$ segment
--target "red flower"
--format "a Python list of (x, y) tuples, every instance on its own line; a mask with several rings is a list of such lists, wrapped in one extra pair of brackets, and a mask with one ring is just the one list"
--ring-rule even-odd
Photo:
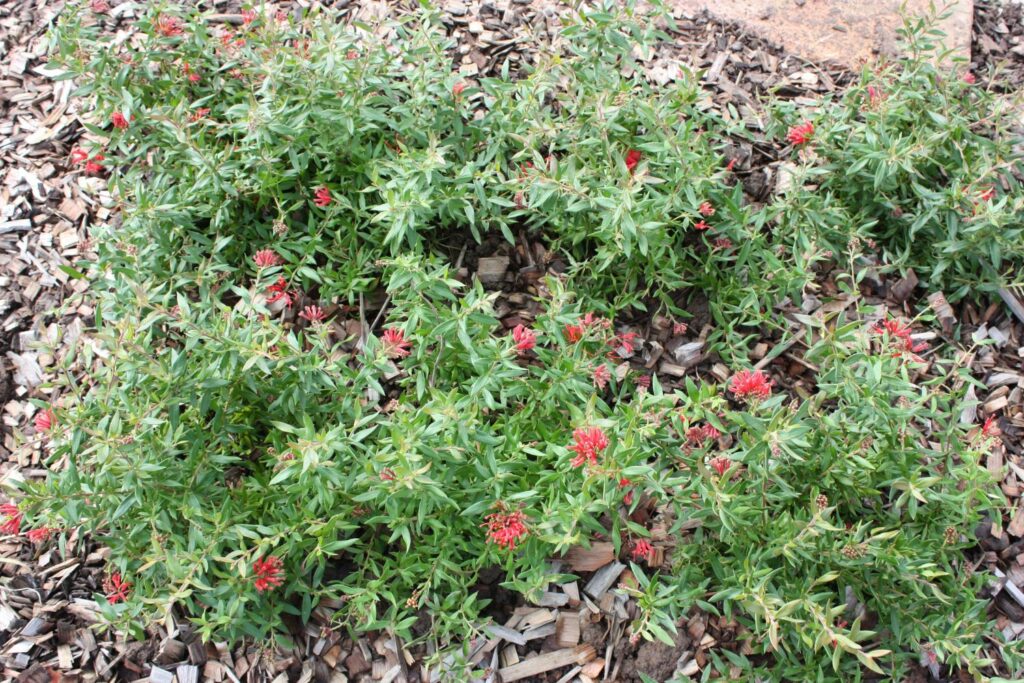
[(242, 21), (246, 25), (252, 24), (256, 20), (257, 16), (257, 12), (252, 9), (248, 9), (241, 12)]
[(88, 160), (85, 166), (85, 172), (90, 175), (99, 175), (104, 170), (102, 163), (105, 159), (104, 154), (97, 154)]
[(253, 258), (256, 266), (259, 268), (263, 268), (281, 265), (283, 261), (280, 256), (270, 249), (263, 249), (256, 252)]
[(709, 461), (710, 466), (721, 476), (728, 470), (732, 463), (728, 457), (722, 456), (716, 456)]
[(610, 379), (610, 371), (606, 364), (602, 363), (593, 370), (592, 377), (593, 385), (599, 390), (604, 390), (605, 387)]
[(645, 539), (641, 539), (634, 542), (631, 553), (634, 560), (646, 559), (650, 559), (654, 552), (653, 546)]
[(635, 340), (639, 335), (634, 332), (627, 332), (620, 335), (617, 335), (610, 340), (611, 345), (624, 359), (635, 354)]
[(53, 427), (55, 420), (54, 414), (51, 409), (47, 408), (37, 413), (34, 419), (34, 424), (36, 431), (40, 433), (48, 431)]
[(0, 514), (4, 515), (6, 519), (0, 527), (0, 533), (16, 535), (20, 533), (20, 527), (23, 517), (23, 515), (16, 504), (9, 502), (0, 506)]
[(976, 83), (976, 78), (974, 74), (970, 72), (966, 72), (963, 77), (963, 82), (969, 85), (972, 85)]
[(283, 277), (279, 276), (276, 282), (268, 287), (268, 295), (267, 302), (271, 304), (279, 300), (283, 300), (286, 307), (290, 307), (293, 302), (295, 294), (287, 289), (287, 283)]
[(85, 161), (89, 159), (89, 154), (84, 150), (80, 148), (74, 148), (71, 153), (71, 158), (73, 163), (77, 164)]
[(981, 433), (985, 436), (991, 438), (996, 437), (1000, 434), (995, 415), (989, 415), (986, 419), (981, 428)]
[(696, 222), (693, 227), (698, 231), (702, 232), (707, 230), (711, 227), (703, 220)]
[(383, 481), (393, 481), (396, 479), (396, 475), (393, 469), (389, 468), (385, 468), (379, 473), (379, 478)]
[(129, 122), (127, 118), (120, 112), (114, 112), (111, 117), (111, 122), (115, 128), (123, 130), (128, 128)]
[(45, 540), (57, 530), (46, 526), (29, 530), (26, 534), (30, 541), (34, 543), (39, 543)]
[(725, 237), (717, 237), (713, 242), (713, 248), (716, 250), (727, 250), (732, 248), (733, 244), (729, 238)]
[(461, 81), (456, 83), (452, 86), (452, 94), (458, 99), (466, 88), (466, 83)]
[[(623, 497), (623, 503), (628, 506), (632, 504), (634, 496), (633, 490), (627, 490)], [(618, 483), (618, 488), (622, 489), (626, 488), (630, 486), (632, 482), (628, 478), (622, 477)]]
[(319, 207), (325, 207), (332, 202), (331, 191), (326, 187), (321, 187), (316, 190), (314, 197), (314, 203)]
[(634, 380), (636, 385), (640, 388), (645, 389), (649, 388), (652, 380), (651, 375), (639, 373), (637, 373)]
[(528, 534), (528, 530), (524, 522), (526, 516), (519, 510), (513, 511), (501, 511), (490, 514), (485, 518), (486, 522), (483, 526), (488, 528), (488, 542), (492, 543), (512, 551), (520, 540)]
[(715, 214), (715, 209), (711, 203), (706, 201), (699, 206), (698, 211), (703, 216), (709, 217)]
[(275, 13), (275, 20), (282, 23), (288, 21), (288, 14), (284, 10), (278, 9)]
[(411, 342), (405, 339), (402, 329), (392, 328), (385, 330), (381, 338), (382, 343), (382, 347), (386, 356), (394, 359), (408, 357), (411, 353)]
[(787, 134), (786, 139), (791, 143), (795, 145), (800, 145), (809, 142), (814, 133), (814, 125), (809, 121), (806, 121), (796, 126), (790, 128)]
[(744, 370), (735, 374), (730, 380), (730, 389), (737, 398), (748, 400), (758, 400), (767, 398), (770, 394), (773, 382), (761, 371)]
[(673, 324), (673, 336), (680, 336), (684, 335), (687, 331), (688, 327), (687, 323), (683, 322), (677, 322)]
[(980, 192), (979, 197), (980, 201), (991, 201), (995, 196), (995, 189), (992, 187), (988, 187), (988, 188)]
[(157, 32), (166, 37), (174, 37), (182, 35), (184, 31), (183, 25), (181, 19), (177, 17), (164, 15), (160, 15), (157, 19), (155, 27)]
[(732, 172), (738, 162), (738, 159), (734, 157), (729, 160), (726, 166), (726, 172)]
[(321, 306), (311, 305), (305, 307), (299, 315), (299, 317), (304, 319), (311, 323), (320, 323), (327, 317)]
[(516, 348), (518, 352), (523, 353), (533, 348), (536, 343), (536, 335), (532, 330), (520, 324), (513, 329), (512, 335), (513, 339), (516, 343)]
[(927, 349), (929, 344), (923, 342), (915, 344), (911, 336), (911, 329), (897, 319), (889, 319), (877, 322), (872, 329), (875, 334), (882, 335), (888, 334), (896, 342), (893, 356), (897, 357), (907, 353), (916, 354)]
[(710, 424), (706, 424), (703, 428), (704, 438), (708, 440), (715, 440), (719, 438), (721, 434), (715, 427)]
[(641, 152), (637, 150), (632, 149), (627, 152), (625, 160), (626, 168), (632, 173), (641, 160), (642, 156)]
[(882, 95), (880, 91), (872, 85), (867, 86), (867, 91), (870, 105), (873, 106), (877, 105), (881, 101)]
[(356, 60), (359, 56), (359, 52), (354, 49), (349, 49), (346, 54), (346, 58), (350, 60)]
[(202, 107), (197, 109), (191, 114), (189, 118), (191, 122), (195, 122), (203, 118), (211, 112), (210, 108)]
[(258, 559), (253, 563), (254, 579), (254, 586), (258, 592), (263, 592), (271, 590), (281, 585), (284, 579), (283, 574), (283, 562), (278, 556), (270, 556), (265, 559)]
[(569, 448), (577, 454), (570, 463), (574, 467), (578, 467), (585, 462), (596, 465), (598, 454), (608, 446), (608, 440), (601, 427), (578, 428), (573, 432), (574, 442)]
[(565, 335), (569, 342), (575, 343), (581, 340), (584, 333), (584, 329), (582, 325), (574, 324), (566, 324), (564, 329)]
[(131, 588), (131, 583), (122, 579), (121, 573), (115, 572), (104, 582), (104, 590), (107, 591), (106, 598), (109, 603), (114, 604), (128, 600), (128, 593)]
[(93, 12), (102, 14), (107, 12), (112, 8), (106, 0), (90, 0), (90, 8)]

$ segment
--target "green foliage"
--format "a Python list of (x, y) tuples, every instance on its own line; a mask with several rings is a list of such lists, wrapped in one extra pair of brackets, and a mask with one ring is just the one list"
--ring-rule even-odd
[[(1012, 184), (995, 100), (944, 79), (920, 58), (866, 74), (885, 83), (885, 98), (865, 109), (860, 87), (816, 112), (813, 142), (792, 153), (801, 161), (790, 190), (765, 207), (748, 206), (721, 153), (729, 134), (743, 134), (701, 106), (698, 82), (686, 73), (665, 88), (647, 84), (633, 55), (661, 35), (626, 9), (574, 13), (564, 28), (565, 54), (541, 54), (526, 74), (503, 73), (466, 88), (455, 76), (434, 14), (378, 26), (343, 26), (315, 13), (299, 22), (260, 17), (224, 38), (193, 14), (171, 31), (179, 6), (153, 6), (139, 19), (140, 39), (115, 50), (83, 13), (67, 17), (55, 35), (56, 61), (78, 78), (103, 123), (117, 111), (129, 119), (124, 130), (98, 125), (112, 184), (124, 202), (124, 224), (99, 236), (97, 339), (106, 356), (59, 417), (50, 460), (66, 470), (25, 490), (26, 518), (64, 529), (82, 526), (112, 549), (110, 569), (133, 583), (128, 601), (104, 605), (108, 616), (134, 625), (181, 608), (208, 637), (262, 636), (322, 606), (351, 629), (393, 629), (405, 639), (464, 637), (479, 626), (484, 602), (472, 589), (481, 570), (500, 565), (509, 588), (536, 595), (552, 580), (546, 560), (576, 545), (610, 538), (624, 560), (652, 532), (629, 513), (651, 501), (677, 541), (670, 567), (654, 572), (633, 556), (637, 607), (631, 635), (670, 641), (677, 621), (694, 607), (731, 616), (752, 652), (775, 654), (774, 674), (793, 680), (853, 680), (866, 668), (899, 676), (926, 651), (951, 664), (981, 672), (986, 612), (961, 558), (973, 524), (994, 509), (993, 486), (978, 458), (987, 445), (957, 426), (960, 396), (941, 380), (919, 380), (914, 362), (862, 324), (818, 325), (807, 358), (819, 368), (817, 393), (800, 403), (780, 395), (748, 404), (719, 386), (689, 382), (683, 393), (645, 387), (613, 351), (622, 344), (610, 318), (627, 307), (679, 311), (685, 292), (706, 293), (726, 360), (744, 365), (746, 329), (770, 326), (772, 305), (812, 288), (819, 268), (846, 269), (852, 290), (874, 239), (892, 267), (910, 265), (937, 283), (979, 276), (994, 285), (1020, 260), (1018, 197), (1002, 190), (974, 215), (949, 223), (979, 182)], [(543, 242), (570, 270), (537, 282), (536, 347), (523, 351), (494, 315), (495, 294), (459, 280), (448, 266), (467, 239), (517, 241), (522, 234)], [(271, 300), (276, 286), (329, 309), (329, 321), (306, 323)], [(608, 440), (591, 465), (574, 466), (575, 429), (597, 427)], [(524, 526), (513, 550), (495, 542), (488, 521), (521, 514)], [(721, 650), (714, 659), (762, 675), (764, 659)], [(261, 561), (281, 559), (280, 586), (259, 584)], [(803, 116), (780, 103), (772, 124), (780, 136)], [(383, 288), (387, 297), (378, 320), (365, 320), (363, 301)], [(694, 440), (688, 429), (711, 424), (723, 437)], [(429, 635), (414, 625), (422, 609), (434, 620)], [(254, 263), (261, 249), (272, 249), (281, 263)], [(598, 367), (610, 374), (607, 388), (593, 379)]]

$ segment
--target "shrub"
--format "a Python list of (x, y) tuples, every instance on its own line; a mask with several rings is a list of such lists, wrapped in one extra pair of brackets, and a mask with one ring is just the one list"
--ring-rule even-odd
[[(819, 367), (817, 394), (791, 403), (758, 372), (739, 371), (726, 386), (689, 382), (685, 391), (666, 395), (657, 379), (629, 368), (634, 338), (612, 322), (625, 307), (657, 306), (678, 314), (679, 288), (706, 289), (737, 371), (746, 359), (736, 328), (773, 324), (768, 308), (784, 295), (799, 296), (850, 238), (876, 229), (857, 184), (828, 187), (830, 165), (859, 151), (840, 140), (843, 129), (867, 130), (873, 119), (836, 103), (834, 121), (814, 141), (819, 193), (803, 185), (765, 210), (745, 205), (718, 149), (730, 127), (697, 106), (697, 85), (686, 75), (665, 89), (628, 74), (633, 46), (657, 37), (649, 25), (607, 12), (581, 12), (565, 30), (568, 55), (545, 55), (519, 80), (506, 73), (467, 87), (455, 77), (430, 16), (387, 25), (396, 38), (389, 46), (316, 14), (298, 23), (257, 16), (238, 31), (216, 37), (198, 15), (179, 20), (176, 7), (154, 5), (139, 22), (141, 37), (120, 53), (79, 13), (58, 30), (59, 60), (94, 98), (110, 145), (75, 154), (93, 172), (107, 173), (125, 201), (124, 226), (99, 234), (97, 335), (108, 357), (52, 418), (51, 462), (64, 470), (25, 491), (24, 514), (37, 525), (88, 530), (112, 549), (106, 615), (134, 628), (175, 608), (192, 617), (205, 638), (262, 636), (320, 607), (352, 629), (393, 629), (405, 639), (463, 637), (478, 626), (483, 602), (472, 589), (482, 568), (501, 566), (508, 586), (534, 596), (552, 580), (546, 561), (576, 545), (607, 538), (633, 566), (639, 610), (632, 635), (667, 640), (680, 617), (697, 606), (738, 620), (743, 649), (722, 653), (733, 665), (760, 674), (768, 652), (787, 678), (851, 678), (865, 666), (897, 676), (922, 655), (980, 671), (986, 615), (960, 559), (973, 523), (995, 509), (978, 456), (988, 442), (957, 427), (958, 395), (942, 379), (922, 380), (905, 327), (891, 320), (874, 332), (853, 321), (815, 327), (808, 360)], [(452, 274), (450, 240), (516, 239), (526, 231), (572, 265), (535, 283), (536, 314), (509, 332), (495, 316), (495, 294)], [(651, 525), (635, 512), (642, 507), (668, 526), (671, 567), (645, 570)], [(927, 81), (911, 79), (891, 102), (919, 93)], [(434, 620), (429, 635), (415, 621), (424, 609)], [(965, 252), (965, 270), (976, 268), (977, 253)]]

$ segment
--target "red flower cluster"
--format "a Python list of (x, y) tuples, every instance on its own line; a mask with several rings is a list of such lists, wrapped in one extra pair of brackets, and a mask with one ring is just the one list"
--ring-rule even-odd
[(591, 329), (598, 328), (607, 329), (612, 324), (609, 320), (596, 316), (592, 313), (588, 312), (575, 324), (567, 324), (564, 329), (566, 337), (571, 343), (575, 343), (581, 340), (587, 331)]
[(123, 579), (120, 573), (114, 572), (104, 583), (104, 589), (107, 593), (106, 598), (109, 603), (114, 604), (121, 602), (126, 601), (128, 597), (128, 593), (131, 588), (131, 583)]
[(263, 592), (271, 590), (281, 585), (284, 579), (283, 572), (283, 562), (278, 556), (270, 556), (264, 559), (262, 558), (256, 560), (253, 565), (254, 577), (254, 586), (258, 592)]
[(99, 153), (90, 158), (89, 154), (84, 150), (80, 148), (76, 148), (72, 150), (71, 157), (73, 163), (77, 164), (85, 162), (85, 172), (90, 175), (97, 175), (102, 172), (103, 168), (102, 163), (105, 159), (104, 155)]
[(385, 468), (379, 473), (379, 478), (383, 481), (394, 481), (396, 478), (396, 474), (392, 468)]
[(609, 368), (603, 362), (593, 370), (592, 377), (593, 385), (599, 390), (603, 390), (609, 381), (611, 376)]
[(981, 434), (986, 437), (991, 438), (997, 438), (1001, 433), (997, 423), (995, 415), (990, 415), (985, 420), (981, 428)]
[(516, 348), (519, 353), (524, 353), (534, 348), (536, 343), (536, 334), (530, 329), (521, 324), (513, 329), (512, 335), (513, 339), (516, 343)]
[(675, 322), (673, 325), (673, 336), (682, 336), (687, 332), (688, 328), (688, 324), (684, 322)]
[(625, 160), (625, 164), (630, 173), (633, 173), (636, 167), (639, 163), (642, 157), (642, 152), (632, 149), (627, 152)]
[(715, 209), (711, 203), (705, 200), (698, 208), (699, 213), (704, 216), (709, 217), (715, 214)]
[(20, 528), (23, 518), (23, 514), (15, 503), (8, 502), (0, 506), (0, 513), (6, 518), (0, 528), (0, 532), (7, 534), (16, 535), (20, 533)]
[(466, 83), (461, 81), (454, 84), (452, 88), (452, 94), (458, 99), (466, 88)]
[(995, 196), (995, 191), (994, 187), (989, 187), (979, 193), (979, 200), (987, 202), (992, 200)]
[[(623, 503), (628, 506), (632, 504), (634, 495), (632, 490), (627, 490), (623, 497)], [(622, 477), (618, 483), (618, 489), (625, 489), (630, 486), (632, 482), (628, 478)]]
[(631, 552), (632, 557), (634, 560), (647, 559), (649, 560), (652, 556), (654, 552), (653, 546), (645, 539), (641, 539), (634, 542)]
[(709, 465), (721, 476), (728, 470), (732, 463), (728, 457), (722, 456), (716, 456), (709, 461)]
[(701, 232), (706, 231), (711, 227), (704, 220), (700, 220), (693, 225), (694, 229)]
[(206, 116), (211, 112), (210, 108), (204, 107), (200, 107), (190, 114), (189, 119), (192, 122), (196, 122), (200, 120)]
[(201, 79), (201, 75), (194, 71), (188, 62), (183, 62), (182, 69), (183, 72), (187, 77), (190, 82), (195, 83), (199, 82)]
[(279, 276), (276, 282), (268, 287), (268, 294), (267, 303), (271, 304), (280, 300), (284, 301), (285, 307), (291, 307), (296, 296), (294, 292), (288, 290), (288, 286), (286, 281), (283, 276)]
[(184, 29), (181, 18), (165, 15), (160, 15), (157, 19), (155, 26), (156, 32), (166, 37), (175, 37), (180, 36), (184, 33)]
[(905, 353), (916, 354), (927, 349), (929, 345), (925, 342), (915, 343), (911, 337), (911, 330), (909, 326), (903, 324), (897, 319), (888, 319), (876, 323), (871, 330), (877, 335), (888, 335), (895, 344), (893, 351), (893, 357), (899, 357)]
[(767, 398), (770, 394), (773, 383), (765, 374), (760, 371), (743, 370), (735, 374), (730, 380), (730, 389), (737, 398), (748, 400), (759, 400)]
[(411, 353), (411, 342), (405, 339), (402, 329), (392, 328), (385, 330), (381, 338), (382, 343), (382, 347), (386, 356), (393, 359), (408, 357)]
[(101, 14), (107, 12), (112, 8), (106, 0), (90, 0), (90, 8), (93, 12)]
[(520, 540), (528, 534), (528, 530), (525, 524), (525, 515), (519, 510), (513, 511), (501, 511), (490, 514), (485, 518), (486, 522), (483, 526), (488, 528), (488, 541), (511, 551), (515, 549)]
[(597, 455), (610, 444), (601, 427), (584, 427), (573, 431), (574, 443), (568, 448), (577, 454), (570, 463), (574, 467), (578, 467), (586, 462), (593, 465), (597, 465)]
[(122, 130), (127, 129), (129, 125), (129, 121), (124, 115), (124, 114), (118, 111), (119, 112), (114, 112), (111, 116), (111, 122), (114, 127)]
[(309, 322), (314, 324), (323, 322), (326, 318), (326, 314), (320, 306), (315, 305), (311, 305), (305, 307), (299, 315), (299, 317)]
[(801, 145), (810, 141), (814, 133), (814, 125), (809, 121), (806, 121), (796, 126), (790, 128), (787, 134), (786, 139), (791, 143), (795, 145)]
[(332, 197), (329, 188), (325, 187), (320, 187), (315, 191), (314, 202), (318, 207), (325, 207), (332, 202)]
[(40, 543), (50, 537), (56, 530), (50, 527), (45, 526), (30, 530), (25, 534), (32, 543)]
[(970, 72), (966, 72), (963, 77), (963, 82), (969, 85), (972, 85), (976, 83), (976, 78), (974, 74)]
[(253, 258), (256, 266), (261, 269), (274, 266), (281, 265), (283, 261), (280, 256), (270, 249), (263, 249), (256, 252)]
[(710, 424), (706, 424), (703, 426), (694, 426), (687, 429), (686, 433), (687, 443), (698, 446), (707, 441), (713, 441), (721, 436), (720, 432)]
[(47, 408), (37, 413), (34, 419), (34, 424), (36, 431), (40, 433), (48, 431), (53, 427), (55, 420), (54, 414), (51, 409)]
[(245, 25), (250, 25), (256, 20), (257, 16), (257, 12), (253, 9), (242, 10), (241, 14), (242, 20)]

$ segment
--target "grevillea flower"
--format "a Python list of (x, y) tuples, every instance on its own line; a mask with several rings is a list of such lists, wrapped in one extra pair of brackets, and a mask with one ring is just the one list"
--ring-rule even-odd
[(748, 400), (759, 400), (767, 398), (770, 394), (773, 382), (761, 371), (744, 370), (735, 374), (730, 381), (730, 389), (737, 398)]
[(711, 203), (706, 201), (699, 206), (698, 211), (703, 216), (709, 217), (715, 214), (715, 209)]
[(593, 370), (592, 377), (593, 385), (599, 390), (603, 390), (609, 381), (611, 376), (609, 368), (603, 362)]
[(321, 323), (326, 318), (326, 314), (320, 306), (315, 305), (311, 305), (305, 307), (299, 315), (299, 317), (311, 323)]
[(642, 389), (646, 389), (650, 387), (652, 380), (651, 375), (642, 373), (636, 373), (634, 381), (637, 386)]
[(258, 592), (263, 592), (271, 590), (281, 585), (284, 579), (283, 574), (283, 562), (278, 556), (269, 556), (255, 560), (253, 565), (254, 577), (254, 586)]
[(721, 476), (728, 470), (732, 463), (728, 457), (722, 456), (716, 456), (709, 461), (709, 465)]
[(729, 160), (726, 166), (726, 172), (732, 172), (738, 162), (738, 159), (734, 157)]
[(106, 0), (90, 0), (90, 8), (93, 12), (102, 14), (107, 12), (112, 8)]
[(966, 72), (963, 77), (963, 82), (967, 84), (972, 85), (976, 83), (976, 78), (974, 74), (970, 72)]
[(645, 539), (641, 539), (634, 542), (632, 545), (631, 555), (634, 560), (650, 559), (654, 552), (653, 546)]
[(103, 170), (102, 162), (106, 159), (103, 154), (96, 154), (86, 162), (85, 168), (85, 172), (90, 175), (99, 175)]
[(515, 549), (520, 540), (528, 534), (528, 530), (525, 524), (525, 516), (520, 509), (513, 511), (501, 511), (490, 514), (486, 517), (484, 526), (488, 529), (488, 541), (511, 551)]
[(161, 15), (157, 18), (155, 26), (157, 32), (166, 37), (172, 37), (181, 36), (184, 32), (184, 28), (181, 19), (175, 16)]
[(915, 343), (912, 338), (910, 326), (904, 325), (899, 319), (889, 319), (877, 322), (872, 328), (873, 333), (880, 335), (888, 334), (895, 343), (892, 355), (897, 358), (905, 353), (916, 354), (925, 350), (930, 346), (925, 342)]
[(986, 437), (993, 438), (999, 436), (1000, 432), (994, 415), (990, 415), (985, 420), (981, 428), (981, 433)]
[(118, 129), (127, 129), (129, 125), (128, 119), (120, 112), (114, 112), (111, 116), (111, 122), (114, 127)]
[(84, 150), (80, 148), (74, 148), (71, 153), (71, 158), (72, 162), (76, 164), (81, 163), (88, 160), (89, 154)]
[(396, 478), (396, 474), (393, 469), (389, 468), (385, 468), (379, 473), (379, 478), (383, 481), (394, 481)]
[(0, 506), (0, 515), (3, 515), (5, 519), (0, 526), (0, 533), (16, 535), (19, 533), (23, 515), (16, 504), (9, 502)]
[(257, 16), (257, 12), (253, 9), (242, 10), (241, 14), (242, 20), (245, 25), (250, 25), (256, 20)]
[(54, 533), (55, 529), (46, 526), (29, 530), (26, 535), (32, 543), (39, 543), (46, 540), (48, 538)]
[(104, 583), (104, 589), (106, 592), (106, 598), (109, 603), (114, 604), (121, 602), (126, 601), (132, 584), (128, 581), (124, 580), (119, 572), (114, 572)]
[(625, 332), (612, 338), (609, 343), (622, 357), (627, 358), (634, 355), (636, 349), (635, 342), (639, 334), (634, 332)]
[(359, 56), (359, 52), (354, 49), (349, 49), (346, 54), (346, 58), (350, 60), (356, 60)]
[(326, 187), (321, 187), (316, 190), (314, 197), (314, 203), (319, 207), (325, 207), (332, 202), (331, 191)]
[(707, 230), (711, 227), (704, 220), (700, 220), (693, 225), (694, 229), (702, 232)]
[(55, 422), (55, 418), (51, 409), (47, 408), (37, 413), (34, 419), (34, 424), (36, 431), (40, 433), (48, 431), (52, 428)]
[(536, 341), (536, 334), (530, 329), (521, 324), (513, 329), (512, 335), (513, 339), (516, 343), (516, 348), (519, 353), (523, 353), (534, 348)]
[(280, 256), (270, 249), (263, 249), (256, 252), (253, 258), (256, 266), (259, 268), (265, 268), (279, 265), (283, 262)]
[(789, 142), (795, 145), (801, 145), (810, 141), (814, 133), (814, 125), (809, 121), (806, 121), (796, 126), (791, 127), (787, 133), (786, 138)]
[[(628, 506), (632, 504), (634, 496), (632, 489), (626, 491), (623, 497), (623, 503)], [(632, 482), (627, 478), (623, 477), (618, 480), (618, 489), (628, 489)]]
[(733, 243), (729, 238), (725, 237), (717, 237), (713, 242), (713, 248), (716, 250), (728, 250), (733, 247)]
[(586, 462), (593, 465), (597, 465), (597, 455), (608, 447), (609, 442), (601, 427), (581, 427), (573, 431), (574, 443), (568, 448), (577, 454), (570, 463), (574, 467), (578, 467)]
[(283, 276), (279, 276), (276, 282), (268, 287), (267, 291), (268, 295), (267, 302), (272, 304), (279, 300), (283, 301), (286, 307), (290, 307), (294, 299), (294, 293), (288, 290), (287, 283)]
[(187, 77), (190, 82), (195, 83), (199, 82), (201, 80), (201, 76), (192, 69), (191, 65), (187, 62), (183, 62), (182, 69), (183, 72)]
[(682, 336), (687, 332), (688, 328), (688, 324), (684, 322), (675, 322), (673, 325), (673, 336)]
[(396, 328), (390, 328), (385, 330), (381, 338), (382, 343), (382, 347), (386, 356), (394, 359), (408, 357), (411, 353), (411, 342), (405, 339), (403, 330)]
[(881, 101), (882, 97), (881, 91), (873, 85), (867, 86), (867, 91), (869, 99), (869, 104), (873, 107), (877, 105)]
[(466, 83), (461, 81), (456, 83), (452, 87), (452, 91), (453, 95), (457, 98), (461, 96), (466, 87)]
[(995, 191), (994, 187), (989, 187), (979, 192), (979, 201), (991, 201), (995, 196)]
[(626, 153), (625, 164), (627, 169), (632, 173), (642, 158), (642, 152), (632, 149)]
[(582, 339), (584, 332), (583, 326), (578, 324), (566, 324), (564, 330), (567, 340), (572, 343), (576, 343)]
[(211, 112), (210, 108), (202, 107), (197, 109), (189, 116), (189, 120), (192, 122), (198, 121), (206, 116)]
[(288, 21), (288, 13), (281, 9), (277, 9), (275, 13), (275, 20), (279, 22), (283, 23)]

